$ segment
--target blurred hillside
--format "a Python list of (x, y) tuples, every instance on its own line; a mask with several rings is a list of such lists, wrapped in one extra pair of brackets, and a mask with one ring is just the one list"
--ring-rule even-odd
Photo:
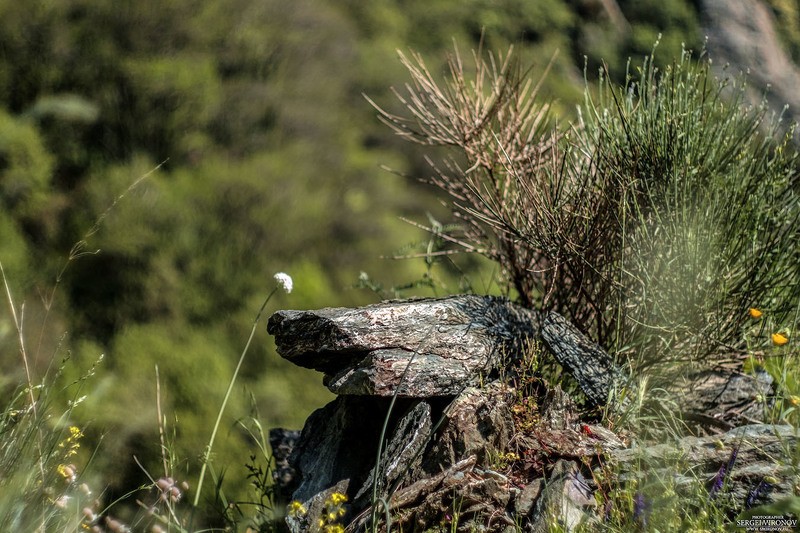
[[(18, 309), (24, 302), (24, 333), (37, 377), (63, 366), (64, 400), (88, 396), (75, 414), (98, 450), (95, 462), (113, 488), (135, 484), (143, 475), (129, 459), (134, 453), (147, 465), (158, 461), (155, 366), (160, 374), (163, 412), (175, 430), (175, 450), (193, 472), (258, 305), (273, 286), (272, 273), (281, 270), (295, 277), (295, 293), (275, 298), (269, 310), (364, 304), (381, 296), (358, 286), (361, 271), (387, 289), (409, 285), (403, 296), (504, 290), (492, 280), (499, 276), (474, 257), (458, 257), (432, 265), (423, 259), (388, 261), (380, 256), (413, 255), (427, 250), (430, 236), (398, 219), (451, 221), (426, 186), (380, 169), (381, 164), (417, 179), (428, 175), (421, 153), (391, 137), (361, 93), (390, 109), (396, 104), (389, 88), (407, 82), (395, 50), (417, 50), (433, 65), (442, 66), (455, 41), (465, 56), (483, 40), (484, 49), (504, 51), (510, 45), (536, 78), (553, 62), (541, 93), (555, 102), (555, 116), (564, 124), (583, 91), (584, 71), (592, 79), (604, 61), (613, 77), (624, 78), (627, 57), (642, 58), (661, 34), (658, 58), (669, 62), (684, 46), (699, 51), (703, 42), (700, 7), (690, 0), (452, 0), (298, 1), (250, 0), (206, 1), (0, 0), (0, 257)], [(299, 426), (310, 411), (328, 400), (318, 377), (281, 364), (262, 326), (247, 360), (243, 384), (228, 412), (217, 460), (231, 469), (230, 479), (241, 479), (249, 443), (235, 429), (233, 421), (256, 411), (264, 426)], [(0, 386), (6, 394), (26, 382), (8, 305), (0, 313)], [(800, 47), (797, 2), (773, 0), (781, 37), (795, 58)], [(105, 359), (82, 381), (103, 353)], [(151, 171), (133, 190), (128, 187)]]

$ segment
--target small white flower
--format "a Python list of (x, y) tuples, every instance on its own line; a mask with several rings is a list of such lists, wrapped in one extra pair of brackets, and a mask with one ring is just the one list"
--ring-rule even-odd
[(291, 277), (287, 274), (283, 272), (279, 272), (274, 275), (274, 278), (279, 284), (287, 293), (291, 293), (293, 286), (293, 281)]

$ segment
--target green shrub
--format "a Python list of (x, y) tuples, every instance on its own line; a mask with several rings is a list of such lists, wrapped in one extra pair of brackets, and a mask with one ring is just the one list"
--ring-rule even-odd
[(446, 147), (451, 155), (433, 163), (433, 183), (446, 192), (463, 224), (460, 233), (452, 237), (468, 251), (482, 253), (500, 264), (521, 303), (565, 314), (607, 348), (624, 355), (639, 368), (663, 362), (706, 357), (719, 349), (743, 349), (742, 328), (749, 306), (764, 305), (784, 322), (800, 297), (797, 239), (800, 235), (797, 160), (790, 134), (781, 135), (775, 124), (767, 124), (764, 110), (744, 107), (743, 87), (730, 79), (719, 84), (710, 73), (707, 59), (695, 60), (688, 51), (664, 70), (655, 69), (652, 55), (621, 88), (602, 78), (596, 98), (588, 92), (576, 123), (561, 131), (549, 125), (548, 103), (540, 103), (536, 89), (511, 57), (475, 57), (475, 75), (469, 76), (458, 53), (450, 59), (450, 76), (442, 85), (429, 73), (420, 57), (402, 58), (414, 81), (400, 100), (411, 112), (407, 118), (381, 111), (383, 119), (401, 136), (421, 144)]
[(638, 76), (630, 79), (626, 87), (616, 89), (604, 81), (597, 100), (587, 100), (581, 126), (575, 130), (579, 147), (593, 155), (587, 171), (610, 180), (603, 186), (619, 195), (612, 206), (620, 222), (615, 228), (608, 254), (615, 259), (606, 277), (618, 287), (607, 309), (612, 317), (600, 325), (613, 347), (630, 349), (642, 365), (684, 357), (706, 355), (716, 349), (743, 349), (742, 331), (748, 308), (759, 305), (771, 310), (778, 321), (788, 321), (800, 297), (798, 249), (796, 245), (799, 217), (797, 156), (789, 133), (781, 135), (777, 124), (766, 121), (766, 108), (750, 109), (745, 105), (744, 87), (730, 81), (716, 83), (704, 58), (697, 65), (686, 52), (677, 62), (660, 71), (646, 60)]
[(0, 110), (0, 207), (17, 216), (35, 216), (48, 189), (53, 168), (53, 159), (47, 151), (37, 130), (34, 125)]

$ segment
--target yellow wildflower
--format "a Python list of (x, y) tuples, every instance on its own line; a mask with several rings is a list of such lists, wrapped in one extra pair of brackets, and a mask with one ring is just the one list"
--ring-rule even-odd
[(68, 483), (75, 481), (76, 477), (75, 465), (69, 465), (59, 464), (56, 469), (58, 474), (62, 476)]
[(59, 448), (66, 449), (65, 457), (70, 457), (76, 455), (77, 451), (80, 447), (80, 443), (79, 440), (84, 436), (81, 430), (76, 426), (69, 427), (70, 436), (58, 444)]
[(293, 517), (302, 516), (306, 514), (307, 510), (303, 504), (299, 501), (295, 500), (289, 504), (288, 508), (288, 512), (289, 516)]
[(343, 526), (338, 524), (330, 524), (332, 525), (327, 525), (325, 528), (325, 533), (345, 533), (345, 530)]
[(787, 399), (793, 406), (797, 406), (800, 405), (800, 396), (794, 395), (790, 395)]
[(750, 308), (749, 310), (749, 314), (753, 319), (757, 319), (761, 317), (763, 312), (756, 308)]
[(348, 498), (345, 494), (335, 492), (330, 495), (329, 500), (331, 504), (336, 505), (340, 505), (343, 503), (347, 502)]
[(779, 346), (786, 345), (784, 344), (788, 343), (788, 338), (784, 335), (780, 333), (773, 333), (771, 336), (774, 345)]

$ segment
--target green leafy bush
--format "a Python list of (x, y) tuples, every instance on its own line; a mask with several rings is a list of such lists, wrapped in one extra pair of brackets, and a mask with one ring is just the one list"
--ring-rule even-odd
[(18, 218), (36, 216), (49, 185), (53, 169), (53, 158), (47, 151), (37, 130), (33, 124), (13, 117), (0, 109), (0, 204), (4, 210), (13, 214)]

